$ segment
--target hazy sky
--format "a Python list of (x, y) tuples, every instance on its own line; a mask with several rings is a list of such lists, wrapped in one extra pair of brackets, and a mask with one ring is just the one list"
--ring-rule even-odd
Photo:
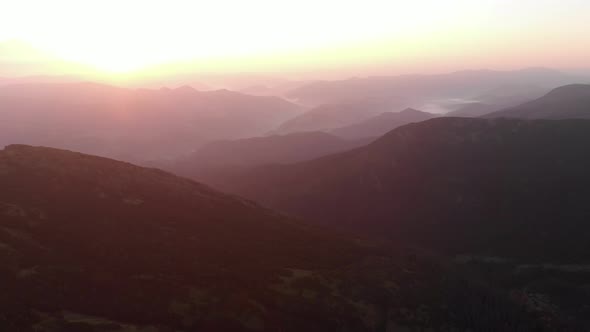
[[(188, 63), (199, 70), (216, 71), (311, 71), (318, 70), (366, 73), (386, 72), (435, 72), (472, 68), (489, 68), (506, 69), (534, 66), (544, 66), (560, 68), (590, 67), (590, 0), (364, 0), (360, 1), (334, 0), (140, 0), (37, 0), (0, 0), (0, 41), (18, 40), (56, 58), (90, 66), (106, 72), (159, 71), (178, 70)], [(20, 43), (11, 42), (0, 46), (0, 61), (31, 59), (46, 57)], [(178, 62), (182, 65), (161, 65)]]

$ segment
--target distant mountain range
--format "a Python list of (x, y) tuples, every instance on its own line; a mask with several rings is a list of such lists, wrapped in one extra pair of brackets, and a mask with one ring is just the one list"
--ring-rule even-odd
[(0, 152), (0, 326), (3, 331), (154, 331), (367, 331), (418, 328), (465, 330), (515, 328), (549, 332), (558, 322), (549, 311), (529, 313), (505, 292), (472, 279), (466, 279), (434, 257), (401, 247), (392, 250), (361, 238), (328, 232), (298, 223), (246, 200), (217, 192), (203, 185), (156, 170), (68, 151), (13, 144)]
[(445, 116), (466, 117), (479, 117), (494, 112), (522, 104), (540, 97), (547, 93), (550, 89), (541, 88), (534, 85), (518, 85), (512, 84), (493, 89), (473, 98), (466, 103), (453, 105), (453, 110), (445, 114)]
[(384, 99), (366, 99), (342, 103), (326, 104), (315, 107), (281, 124), (276, 130), (272, 131), (273, 134), (284, 134), (298, 132), (321, 131), (328, 131), (345, 126), (351, 125), (368, 119), (384, 112), (390, 112), (402, 109), (403, 104), (396, 100)]
[(411, 123), (424, 121), (439, 116), (435, 114), (424, 112), (409, 108), (399, 112), (386, 112), (361, 122), (347, 126), (331, 130), (331, 133), (337, 136), (350, 139), (355, 139), (369, 137), (376, 137), (381, 136), (386, 133), (403, 125)]
[(60, 84), (25, 84), (0, 87), (0, 106), (3, 110), (0, 114), (0, 146), (12, 143), (24, 143), (65, 148), (127, 160), (139, 161), (177, 157), (191, 152), (204, 143), (212, 140), (241, 138), (262, 135), (299, 112), (298, 106), (276, 97), (255, 97), (225, 90), (202, 92), (187, 86), (175, 89), (128, 89), (93, 83), (64, 83)]
[(449, 112), (444, 115), (450, 117), (480, 117), (506, 108), (506, 105), (490, 104), (483, 103), (477, 102), (471, 103), (466, 103), (462, 105), (457, 109)]
[[(421, 103), (447, 98), (462, 98), (473, 99), (493, 91), (506, 91), (511, 90), (515, 87), (535, 87), (541, 89), (550, 89), (567, 84), (590, 82), (590, 77), (580, 77), (545, 68), (531, 68), (522, 70), (510, 71), (474, 70), (435, 75), (411, 75), (358, 78), (335, 81), (318, 81), (297, 88), (286, 94), (291, 98), (295, 99), (304, 104), (313, 105), (340, 103), (350, 100), (360, 100), (370, 98), (388, 98), (404, 100), (406, 103), (405, 107), (420, 107)], [(519, 88), (519, 93), (525, 92)]]

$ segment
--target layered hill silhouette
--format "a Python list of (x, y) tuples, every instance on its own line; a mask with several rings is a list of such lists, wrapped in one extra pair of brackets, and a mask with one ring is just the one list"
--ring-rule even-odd
[(477, 70), (461, 71), (447, 74), (427, 75), (382, 76), (333, 81), (318, 81), (297, 88), (286, 94), (291, 98), (295, 99), (304, 104), (313, 105), (326, 104), (371, 98), (400, 98), (409, 103), (407, 107), (427, 101), (443, 98), (474, 98), (495, 90), (501, 90), (508, 86), (534, 86), (544, 89), (550, 89), (567, 84), (578, 83), (588, 80), (557, 71), (543, 68), (530, 68), (521, 70), (510, 71)]
[(287, 164), (305, 161), (367, 145), (375, 139), (374, 137), (347, 140), (324, 132), (303, 132), (284, 135), (275, 135), (263, 137), (259, 137), (230, 141), (218, 141), (207, 144), (194, 153), (184, 158), (155, 166), (166, 169), (178, 174), (196, 179), (208, 179), (214, 177), (232, 176), (236, 172), (242, 172), (246, 169), (271, 164)]
[(380, 99), (368, 99), (321, 105), (313, 108), (293, 118), (286, 121), (273, 131), (274, 134), (284, 134), (298, 132), (321, 131), (327, 131), (360, 122), (382, 113), (402, 109), (404, 104), (397, 100), (393, 100), (388, 98)]
[(506, 294), (460, 276), (436, 259), (399, 249), (392, 251), (364, 240), (306, 226), (243, 199), (218, 192), (198, 183), (157, 170), (68, 151), (12, 144), (0, 152), (0, 310), (0, 327), (4, 331), (116, 331), (126, 330), (173, 331), (185, 330), (224, 331), (370, 331), (405, 328), (470, 329), (509, 327), (528, 330), (549, 328), (538, 313), (531, 314)]
[(444, 116), (451, 117), (471, 117), (475, 118), (479, 117), (483, 117), (489, 114), (503, 110), (509, 107), (513, 107), (517, 105), (492, 104), (477, 102), (467, 103), (460, 106), (457, 109), (444, 114)]
[(479, 117), (507, 108), (503, 105), (492, 104), (477, 102), (467, 103), (460, 106), (455, 110), (449, 112), (445, 114), (445, 116), (452, 117)]
[(590, 119), (590, 85), (586, 84), (574, 84), (560, 87), (553, 90), (541, 97), (532, 101), (510, 108), (491, 113), (483, 116), (489, 118), (500, 117), (534, 119), (573, 119), (577, 118), (586, 119)]
[(286, 164), (310, 160), (334, 153), (341, 152), (365, 145), (371, 142), (374, 138), (359, 139), (353, 140), (343, 139), (334, 135), (322, 132), (302, 132), (284, 135), (276, 135), (235, 140), (216, 141), (206, 144), (193, 154), (178, 163), (189, 169), (194, 166), (208, 166), (212, 167), (225, 166), (258, 166), (268, 164)]
[(175, 89), (128, 89), (92, 83), (66, 83), (62, 84), (25, 84), (0, 87), (0, 106), (3, 110), (0, 114), (0, 147), (14, 142), (65, 148), (125, 160), (140, 161), (163, 158), (173, 158), (190, 152), (205, 142), (222, 139), (234, 139), (262, 135), (298, 113), (299, 107), (277, 97), (255, 97), (225, 90), (201, 92), (187, 86)]
[(369, 137), (376, 137), (381, 136), (386, 133), (403, 125), (426, 120), (436, 117), (437, 115), (409, 108), (399, 112), (386, 112), (361, 122), (344, 127), (332, 130), (331, 133), (337, 136), (350, 139), (355, 139)]
[(438, 118), (404, 126), (392, 131), (365, 147), (311, 161), (289, 165), (266, 167), (236, 173), (232, 176), (204, 179), (213, 185), (240, 194), (287, 213), (321, 224), (377, 234), (396, 240), (405, 240), (449, 253), (480, 254), (545, 261), (585, 261), (590, 258), (585, 246), (590, 230), (586, 222), (590, 216), (587, 200), (590, 196), (590, 158), (587, 152), (590, 147), (590, 122), (582, 120), (556, 121), (501, 119)]

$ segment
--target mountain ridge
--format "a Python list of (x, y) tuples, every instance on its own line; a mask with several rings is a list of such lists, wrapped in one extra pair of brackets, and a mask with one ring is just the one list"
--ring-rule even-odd
[(305, 104), (315, 105), (368, 98), (402, 98), (410, 105), (419, 105), (423, 103), (442, 98), (472, 98), (488, 91), (507, 84), (534, 85), (544, 88), (553, 88), (563, 85), (582, 81), (586, 79), (546, 68), (527, 68), (519, 70), (509, 71), (485, 70), (470, 70), (442, 74), (424, 75), (374, 76), (347, 80), (314, 82), (295, 89), (288, 93), (287, 96)]
[(399, 112), (385, 112), (363, 121), (344, 127), (334, 129), (330, 131), (334, 135), (349, 139), (353, 138), (374, 137), (380, 136), (400, 126), (410, 123), (423, 121), (439, 116), (435, 114), (421, 111), (411, 108), (407, 108)]
[(590, 118), (590, 84), (572, 84), (570, 85), (562, 86), (552, 90), (550, 92), (539, 98), (523, 104), (488, 114), (484, 115), (485, 118), (502, 117), (507, 117), (537, 119), (560, 119), (577, 118), (586, 119)]
[(4, 110), (0, 115), (0, 145), (23, 143), (64, 148), (136, 162), (142, 162), (158, 159), (169, 159), (186, 154), (206, 142), (219, 139), (233, 139), (264, 134), (283, 121), (298, 113), (299, 106), (275, 97), (250, 96), (230, 91), (198, 91), (192, 88), (166, 89), (130, 89), (89, 82), (56, 84), (25, 84), (0, 87), (0, 104)]
[[(583, 169), (590, 161), (584, 153), (590, 140), (590, 122), (583, 120), (540, 120), (449, 118), (444, 117), (403, 126), (388, 133), (365, 147), (297, 164), (259, 168), (224, 178), (203, 179), (206, 183), (248, 197), (277, 210), (323, 224), (362, 231), (374, 231), (381, 235), (417, 237), (416, 242), (454, 251), (494, 250), (498, 253), (522, 254), (538, 259), (543, 244), (522, 230), (512, 240), (485, 249), (473, 239), (482, 237), (482, 243), (511, 228), (510, 221), (519, 218), (532, 223), (532, 214), (544, 221), (557, 237), (566, 235), (568, 227), (556, 231), (552, 215), (564, 214), (571, 224), (578, 223), (585, 210), (578, 199), (557, 201), (557, 195), (577, 193), (582, 197), (589, 195), (590, 179)], [(446, 222), (461, 230), (461, 234), (447, 234), (451, 242), (444, 236), (437, 238), (427, 230), (431, 227), (440, 231)], [(573, 259), (586, 257), (583, 250), (564, 253), (567, 243), (556, 241), (555, 256), (558, 252)], [(508, 250), (509, 245), (518, 247), (518, 235), (531, 247), (525, 250)], [(561, 204), (575, 204), (568, 209), (544, 201), (552, 199)], [(502, 225), (494, 225), (493, 218), (504, 218)], [(478, 220), (479, 228), (469, 225), (469, 219)], [(584, 232), (570, 236), (578, 241)], [(533, 196), (534, 192), (544, 192), (541, 196)]]

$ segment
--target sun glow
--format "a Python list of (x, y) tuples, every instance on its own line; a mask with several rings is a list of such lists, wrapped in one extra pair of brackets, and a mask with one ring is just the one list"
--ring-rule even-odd
[[(296, 64), (325, 64), (337, 66), (354, 62), (366, 64), (396, 61), (402, 65), (422, 58), (439, 61), (478, 50), (490, 52), (518, 53), (496, 44), (500, 41), (506, 46), (517, 47), (524, 34), (529, 34), (541, 23), (548, 27), (545, 15), (530, 16), (525, 20), (518, 14), (534, 2), (527, 0), (515, 4), (507, 0), (451, 0), (447, 1), (429, 0), (405, 1), (383, 0), (347, 1), (339, 0), (249, 0), (184, 1), (180, 0), (103, 0), (99, 1), (79, 0), (24, 0), (14, 1), (0, 0), (3, 4), (0, 14), (0, 39), (16, 39), (26, 42), (60, 59), (90, 66), (106, 72), (121, 73), (137, 71), (169, 63), (181, 62), (204, 66), (225, 67), (273, 66), (278, 67)], [(589, 25), (575, 18), (583, 14), (568, 13), (570, 23), (560, 22), (563, 31), (574, 35), (587, 29)], [(346, 50), (353, 54), (335, 54)], [(581, 45), (589, 45), (587, 37)], [(506, 18), (500, 24), (498, 17)], [(531, 50), (535, 45), (525, 45)]]

